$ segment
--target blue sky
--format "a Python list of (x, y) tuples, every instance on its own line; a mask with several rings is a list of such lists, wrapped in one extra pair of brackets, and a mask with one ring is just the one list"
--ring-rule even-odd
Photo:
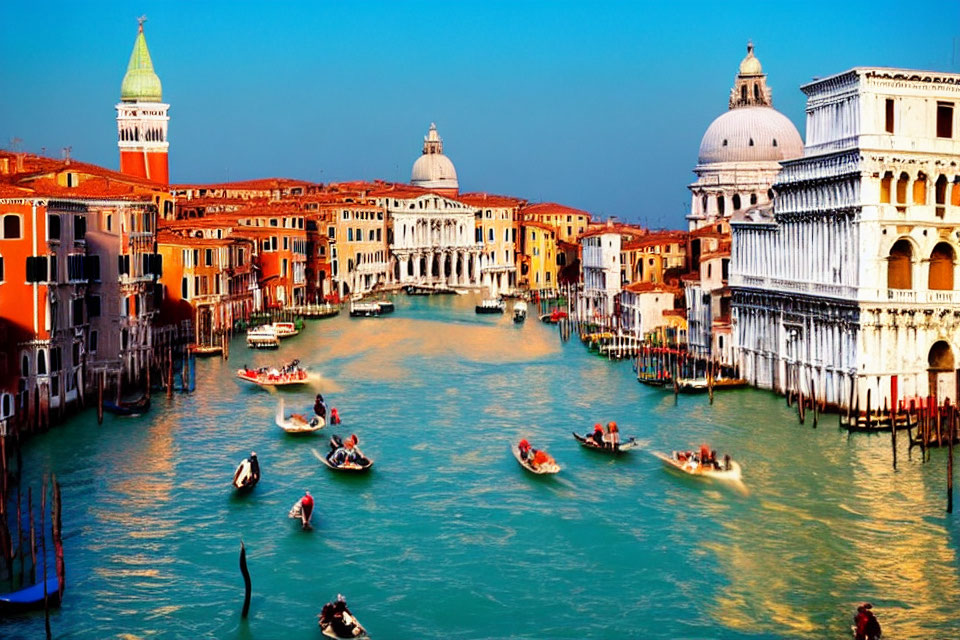
[(729, 91), (748, 39), (752, 39), (773, 91), (774, 106), (791, 118), (803, 134), (804, 102), (800, 84), (862, 64), (960, 71), (960, 1), (903, 2), (611, 3), (524, 2), (373, 3), (129, 2), (0, 3), (0, 147), (19, 137), (24, 150), (54, 154), (71, 145), (73, 157), (115, 168), (118, 162), (114, 107), (136, 33), (136, 16), (145, 13), (148, 44), (170, 109), (171, 179), (178, 183), (286, 176), (325, 182), (377, 178), (406, 181), (430, 122), (435, 120), (464, 190), (480, 190), (554, 201), (659, 227), (682, 226), (700, 138), (711, 121), (726, 109)]

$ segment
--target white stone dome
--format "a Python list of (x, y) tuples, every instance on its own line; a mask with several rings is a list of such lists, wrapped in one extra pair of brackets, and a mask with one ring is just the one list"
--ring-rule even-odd
[(447, 188), (458, 189), (457, 175), (452, 161), (446, 156), (440, 153), (423, 154), (416, 160), (412, 168), (411, 181), (412, 185), (428, 188)]
[(774, 161), (796, 158), (803, 154), (803, 144), (799, 132), (788, 118), (771, 107), (758, 106), (731, 109), (714, 120), (703, 135), (698, 156), (698, 164), (731, 162)]
[(435, 124), (431, 123), (428, 133), (424, 138), (423, 153), (414, 163), (411, 176), (411, 183), (416, 186), (431, 189), (447, 189), (458, 190), (458, 184), (457, 175), (452, 161), (443, 154), (442, 140), (439, 136)]

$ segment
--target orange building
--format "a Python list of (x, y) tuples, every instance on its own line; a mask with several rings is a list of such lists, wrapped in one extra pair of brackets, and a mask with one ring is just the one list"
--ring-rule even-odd
[(546, 202), (525, 205), (520, 211), (522, 221), (535, 221), (549, 225), (556, 230), (558, 240), (569, 243), (574, 243), (578, 242), (580, 235), (586, 231), (591, 222), (592, 216), (588, 212), (556, 203)]
[(299, 203), (273, 203), (269, 205), (257, 205), (235, 212), (238, 223), (234, 230), (235, 236), (249, 238), (253, 243), (254, 261), (259, 287), (254, 293), (254, 307), (258, 310), (303, 304), (306, 300), (307, 235), (305, 225), (305, 216)]

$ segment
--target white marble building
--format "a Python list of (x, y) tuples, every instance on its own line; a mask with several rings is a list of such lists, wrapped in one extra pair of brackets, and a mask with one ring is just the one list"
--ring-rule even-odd
[(689, 344), (694, 351), (720, 357), (729, 364), (732, 354), (732, 330), (727, 273), (730, 256), (729, 221), (749, 208), (769, 203), (773, 195), (770, 188), (780, 170), (782, 160), (801, 156), (803, 147), (799, 133), (791, 121), (772, 107), (772, 98), (759, 60), (754, 56), (752, 44), (748, 44), (746, 57), (740, 63), (726, 111), (710, 124), (701, 141), (695, 173), (698, 179), (688, 187), (691, 191), (691, 212), (687, 217), (691, 234), (691, 263), (697, 270), (697, 276), (684, 278)]
[(615, 298), (621, 289), (621, 231), (608, 223), (607, 227), (600, 228), (585, 232), (581, 237), (582, 253), (582, 288), (578, 301), (577, 313), (580, 319), (588, 321), (600, 318), (607, 318), (613, 315)]
[(956, 359), (960, 345), (960, 292), (956, 291), (956, 259), (960, 238), (960, 74), (880, 68), (857, 68), (803, 85), (807, 98), (807, 144), (803, 158), (783, 162), (773, 207), (759, 208), (733, 222), (731, 282), (736, 330), (736, 351), (742, 374), (758, 386), (777, 390), (798, 389), (845, 408), (853, 400), (864, 410), (869, 389), (873, 408), (918, 396), (957, 399)]

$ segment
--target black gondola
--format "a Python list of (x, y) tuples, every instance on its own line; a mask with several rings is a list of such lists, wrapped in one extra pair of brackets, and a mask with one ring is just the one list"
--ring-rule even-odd
[(150, 398), (145, 395), (134, 401), (121, 401), (116, 403), (108, 401), (103, 401), (103, 409), (116, 415), (125, 416), (137, 416), (147, 412), (150, 408), (151, 404)]
[(576, 432), (572, 432), (575, 439), (585, 448), (604, 453), (613, 454), (617, 454), (628, 451), (638, 446), (636, 439), (631, 437), (621, 442), (617, 448), (598, 445), (593, 438), (577, 434)]
[(238, 466), (235, 472), (232, 483), (235, 488), (240, 492), (247, 492), (254, 488), (259, 481), (261, 475), (258, 460), (255, 453), (251, 453), (250, 457), (243, 460)]

